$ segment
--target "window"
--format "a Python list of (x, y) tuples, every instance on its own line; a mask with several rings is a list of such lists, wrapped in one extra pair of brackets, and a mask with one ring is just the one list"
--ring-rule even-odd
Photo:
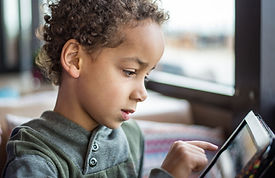
[(235, 17), (235, 4), (234, 0), (226, 0), (222, 1), (218, 0), (162, 0), (164, 9), (169, 11), (170, 17), (169, 21), (164, 26), (164, 31), (166, 39), (166, 49), (161, 61), (151, 78), (153, 80), (167, 84), (198, 90), (200, 90), (232, 96), (234, 93), (235, 75), (234, 71), (235, 63), (234, 49)]
[[(227, 112), (228, 116), (233, 118), (233, 126), (240, 122), (238, 120), (246, 115), (250, 109), (261, 114), (271, 127), (275, 129), (275, 99), (275, 88), (274, 75), (275, 62), (274, 58), (275, 54), (275, 32), (274, 15), (275, 1), (269, 0), (264, 1), (254, 0), (241, 0), (243, 1), (233, 0), (215, 1), (209, 0), (205, 1), (193, 0), (197, 2), (196, 7), (190, 6), (190, 10), (197, 9), (201, 6), (208, 7), (215, 6), (214, 2), (218, 4), (221, 3), (227, 4), (225, 12), (231, 13), (233, 11), (234, 18), (231, 19), (234, 27), (234, 31), (228, 30), (226, 34), (233, 34), (232, 40), (225, 40), (228, 43), (220, 42), (231, 37), (227, 36), (223, 36), (220, 41), (216, 38), (209, 40), (203, 35), (203, 40), (198, 40), (196, 49), (210, 50), (217, 46), (222, 46), (222, 44), (227, 44), (227, 58), (232, 60), (228, 66), (234, 70), (224, 68), (222, 72), (226, 71), (228, 79), (222, 80), (217, 78), (208, 78), (216, 75), (214, 71), (209, 76), (198, 75), (200, 71), (193, 74), (186, 71), (186, 67), (178, 63), (168, 62), (168, 58), (174, 58), (173, 56), (180, 58), (179, 54), (170, 55), (165, 54), (163, 62), (158, 70), (152, 73), (151, 79), (147, 84), (147, 88), (161, 93), (170, 96), (187, 99), (193, 104), (205, 105), (204, 106), (208, 112), (210, 107)], [(163, 6), (172, 7), (176, 6), (180, 7), (187, 0), (164, 0)], [(180, 29), (178, 23), (174, 26), (167, 24), (169, 26), (164, 28), (166, 34), (172, 36), (170, 42), (175, 39), (179, 41), (178, 35), (173, 28), (173, 33), (166, 28), (174, 27)], [(202, 60), (208, 61), (207, 53), (204, 53), (202, 57), (192, 65), (201, 67), (200, 64)], [(190, 44), (185, 41), (179, 50), (183, 53), (190, 48)], [(186, 18), (177, 13), (184, 14), (183, 7), (181, 11), (176, 12), (177, 16), (183, 19)], [(219, 88), (219, 84), (227, 90), (220, 90), (216, 91), (214, 87)], [(200, 86), (196, 88), (196, 81), (202, 82)], [(207, 117), (209, 112), (205, 113), (199, 116)], [(207, 45), (207, 47), (201, 45), (201, 41)], [(193, 113), (198, 114), (195, 110), (193, 106)], [(216, 18), (221, 18), (218, 12)], [(168, 1), (174, 5), (167, 5)], [(196, 60), (190, 58), (191, 62)], [(173, 11), (170, 16), (173, 18)], [(179, 34), (183, 33), (181, 29)], [(183, 59), (177, 59), (178, 62)], [(192, 41), (194, 38), (189, 37)]]
[(18, 53), (19, 33), (20, 28), (19, 25), (19, 5), (18, 1), (13, 1), (5, 0), (1, 2), (1, 11), (2, 12), (1, 24), (4, 35), (1, 34), (3, 38), (3, 41), (1, 40), (3, 43), (3, 53), (1, 52), (3, 56), (2, 55), (3, 59), (2, 64), (7, 70), (11, 70), (18, 67)]
[(1, 29), (0, 33), (1, 39), (0, 44), (1, 42), (1, 62), (0, 73), (12, 72), (16, 72), (27, 71), (31, 69), (34, 55), (33, 53), (36, 39), (35, 34), (35, 29), (38, 25), (37, 19), (38, 9), (38, 1), (24, 0), (2, 0), (0, 3), (0, 9), (1, 13), (0, 17)]

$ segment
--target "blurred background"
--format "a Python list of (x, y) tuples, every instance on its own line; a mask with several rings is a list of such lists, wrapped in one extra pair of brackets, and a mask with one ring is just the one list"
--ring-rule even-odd
[[(222, 143), (250, 110), (261, 115), (274, 132), (275, 128), (275, 27), (274, 19), (275, 15), (275, 0), (163, 0), (160, 4), (163, 8), (169, 11), (170, 20), (162, 26), (165, 34), (166, 48), (160, 63), (150, 75), (146, 86), (149, 92), (149, 98), (140, 107), (133, 117), (143, 120), (163, 122), (154, 126), (158, 129), (164, 129), (170, 126), (170, 131), (159, 130), (166, 136), (170, 134), (188, 136), (184, 139), (197, 139), (197, 135), (206, 139), (216, 139), (215, 143)], [(44, 5), (48, 0), (0, 0), (0, 7), (0, 136), (2, 132), (2, 144), (0, 148), (0, 173), (5, 161), (5, 144), (12, 129), (23, 121), (16, 117), (9, 120), (11, 114), (31, 118), (38, 117), (44, 111), (53, 108), (57, 92), (57, 88), (52, 85), (42, 75), (35, 65), (35, 58), (42, 44), (36, 37), (36, 31), (43, 22), (44, 13), (49, 13)], [(175, 132), (175, 128), (167, 123), (187, 124), (187, 126), (179, 129), (181, 133)], [(146, 127), (151, 132), (154, 127), (150, 122)], [(201, 131), (207, 129), (207, 134)], [(155, 163), (160, 163), (158, 158)], [(148, 163), (153, 161), (149, 159)]]
[[(157, 70), (167, 75), (156, 77), (159, 80), (165, 81), (167, 77), (170, 79), (169, 74), (174, 75), (175, 80), (169, 81), (166, 83), (174, 83), (177, 85), (185, 85), (196, 89), (225, 94), (230, 95), (234, 95), (234, 82), (235, 78), (234, 68), (235, 62), (234, 51), (235, 19), (235, 5), (234, 0), (227, 0), (223, 1), (215, 0), (210, 0), (206, 1), (200, 0), (196, 0), (192, 1), (188, 0), (163, 0), (162, 3), (163, 8), (170, 12), (170, 20), (164, 26), (164, 30), (166, 37), (166, 51)], [(41, 44), (35, 35), (37, 29), (43, 22), (43, 15), (47, 6), (42, 5), (47, 1), (15, 0), (1, 0), (1, 57), (0, 70), (2, 82), (2, 87), (8, 82), (4, 74), (13, 74), (8, 77), (14, 77), (21, 80), (19, 89), (15, 84), (6, 84), (7, 86), (12, 85), (11, 89), (21, 92), (28, 92), (28, 90), (39, 88), (43, 79), (35, 67), (34, 60)], [(212, 88), (205, 87), (205, 81)], [(202, 81), (202, 83), (195, 81)]]
[(39, 49), (41, 42), (37, 38), (35, 34), (38, 27), (42, 24), (43, 14), (43, 1), (19, 0), (1, 0), (0, 5), (0, 22), (1, 26), (0, 33), (0, 48), (1, 52), (0, 54), (1, 58), (0, 63), (0, 97), (17, 97), (25, 93), (33, 92), (34, 91), (50, 85), (43, 85), (45, 80), (36, 67), (34, 61)]
[[(170, 12), (170, 20), (163, 27), (166, 39), (166, 49), (161, 61), (151, 76), (147, 85), (148, 89), (176, 98), (186, 99), (192, 104), (194, 119), (198, 118), (198, 123), (205, 124), (214, 117), (219, 118), (219, 122), (211, 122), (212, 125), (223, 124), (225, 119), (230, 120), (230, 131), (249, 110), (253, 110), (264, 116), (273, 126), (275, 102), (274, 70), (275, 64), (274, 54), (275, 48), (274, 25), (273, 21), (274, 13), (271, 9), (275, 7), (274, 1), (270, 0), (244, 0), (240, 1), (232, 0), (162, 0), (161, 6)], [(46, 12), (45, 0), (0, 0), (0, 100), (4, 98), (18, 97), (36, 91), (56, 89), (44, 78), (34, 64), (34, 60), (39, 50), (41, 43), (35, 35), (37, 28), (43, 24), (43, 16)]]

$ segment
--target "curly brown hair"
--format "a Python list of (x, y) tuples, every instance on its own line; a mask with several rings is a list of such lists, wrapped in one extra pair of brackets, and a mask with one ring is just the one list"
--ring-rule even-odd
[(44, 42), (40, 52), (36, 59), (36, 63), (47, 77), (56, 85), (60, 85), (60, 81), (62, 69), (60, 62), (60, 57), (63, 46), (70, 39), (74, 39), (78, 41), (80, 45), (84, 46), (86, 50), (90, 52), (101, 48), (108, 47), (114, 48), (123, 42), (122, 36), (118, 34), (120, 25), (126, 25), (146, 19), (150, 19), (156, 23), (161, 24), (168, 19), (168, 14), (164, 10), (159, 8), (156, 1), (146, 0), (61, 0), (49, 3), (48, 7), (51, 13), (44, 16), (45, 23), (40, 33)]

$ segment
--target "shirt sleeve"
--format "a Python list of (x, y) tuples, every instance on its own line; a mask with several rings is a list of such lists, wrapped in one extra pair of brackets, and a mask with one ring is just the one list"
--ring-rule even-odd
[(58, 177), (56, 169), (54, 165), (53, 164), (42, 157), (38, 155), (23, 155), (25, 156), (17, 157), (6, 165), (3, 176), (5, 178), (26, 178), (24, 177), (32, 178), (43, 177), (56, 178)]
[(152, 169), (150, 173), (149, 178), (173, 178), (173, 176), (163, 169), (159, 168), (156, 168)]

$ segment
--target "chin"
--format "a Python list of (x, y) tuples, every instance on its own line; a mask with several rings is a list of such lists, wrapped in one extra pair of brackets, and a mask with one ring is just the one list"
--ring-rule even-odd
[(107, 125), (104, 125), (107, 127), (111, 129), (116, 129), (120, 127), (122, 123), (123, 122), (119, 123)]

